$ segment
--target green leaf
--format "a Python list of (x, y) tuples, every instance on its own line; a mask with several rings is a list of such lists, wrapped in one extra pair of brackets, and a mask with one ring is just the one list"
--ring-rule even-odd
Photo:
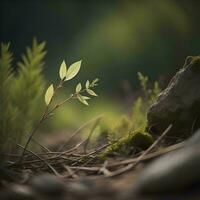
[(93, 96), (98, 96), (94, 91), (90, 89), (86, 89), (87, 93)]
[(90, 84), (89, 80), (87, 80), (85, 85), (86, 89), (89, 88)]
[(83, 96), (79, 94), (78, 93), (77, 97), (79, 101), (85, 105), (89, 106), (87, 105), (89, 105), (84, 96)]
[(96, 86), (98, 81), (100, 80), (97, 78), (93, 80), (91, 84), (92, 87)]
[(63, 61), (60, 67), (59, 72), (60, 79), (62, 80), (66, 77), (67, 71), (67, 69), (65, 61), (63, 59)]
[(77, 83), (76, 89), (76, 93), (79, 93), (81, 91), (82, 87), (81, 83), (79, 83), (78, 85)]
[(45, 102), (47, 106), (48, 106), (52, 98), (54, 93), (54, 89), (53, 84), (51, 84), (46, 91), (45, 96)]
[(91, 99), (91, 98), (87, 96), (83, 96), (81, 95), (83, 99), (87, 100), (90, 99)]
[(81, 65), (81, 61), (82, 63), (81, 59), (80, 61), (78, 61), (72, 64), (69, 68), (66, 75), (66, 80), (70, 80), (76, 76), (80, 69)]

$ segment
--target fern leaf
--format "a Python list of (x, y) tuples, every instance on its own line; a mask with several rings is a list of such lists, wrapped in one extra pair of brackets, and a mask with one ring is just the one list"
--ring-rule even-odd
[(17, 124), (22, 124), (25, 126), (19, 126), (17, 130), (18, 134), (18, 141), (20, 142), (24, 135), (22, 134), (30, 130), (34, 122), (38, 117), (40, 113), (38, 109), (42, 107), (43, 103), (41, 96), (42, 97), (44, 91), (45, 81), (43, 76), (41, 72), (42, 72), (44, 63), (44, 59), (46, 52), (44, 49), (45, 47), (45, 42), (39, 43), (34, 38), (33, 43), (31, 48), (26, 48), (26, 53), (22, 55), (22, 60), (18, 64), (18, 76), (15, 78), (13, 86), (13, 97), (15, 105), (18, 109), (19, 114), (18, 115), (16, 121)]
[(13, 108), (11, 98), (10, 91), (11, 87), (12, 79), (13, 78), (11, 70), (12, 54), (9, 50), (9, 44), (1, 44), (0, 61), (0, 112), (0, 152), (9, 150), (11, 145), (9, 140), (11, 135), (12, 135), (14, 129), (14, 122), (16, 114), (16, 110)]

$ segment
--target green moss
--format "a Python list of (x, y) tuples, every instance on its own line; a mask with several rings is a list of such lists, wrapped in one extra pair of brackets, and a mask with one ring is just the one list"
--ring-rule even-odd
[(148, 82), (149, 78), (141, 73), (138, 73), (138, 78), (140, 82), (141, 88), (143, 95), (137, 98), (133, 105), (132, 113), (130, 117), (124, 115), (121, 118), (114, 126), (112, 126), (108, 132), (108, 141), (110, 145), (101, 155), (103, 157), (113, 153), (118, 153), (122, 155), (128, 155), (139, 152), (139, 151), (147, 149), (153, 142), (153, 138), (149, 133), (145, 132), (145, 128), (147, 123), (147, 112), (151, 104), (155, 101), (157, 97), (160, 92), (160, 88), (158, 82), (154, 82), (153, 86), (149, 88)]
[(112, 153), (118, 153), (124, 156), (127, 156), (135, 152), (135, 153), (146, 149), (153, 143), (153, 139), (151, 135), (149, 133), (140, 131), (133, 131), (129, 133), (128, 133), (124, 136), (119, 139), (119, 140), (112, 143), (110, 145), (101, 155), (101, 157), (104, 157)]
[(152, 136), (148, 133), (143, 130), (145, 126), (141, 126), (141, 128), (139, 129), (135, 129), (135, 126), (133, 121), (126, 116), (122, 116), (122, 117), (110, 130), (108, 134), (108, 140), (109, 144), (110, 144), (108, 148), (107, 147), (103, 153), (102, 151), (101, 157), (104, 157), (115, 152), (120, 154), (126, 156), (139, 151), (144, 150), (150, 146), (152, 144), (153, 140)]
[(149, 133), (145, 132), (135, 132), (134, 135), (132, 142), (132, 145), (136, 148), (143, 150), (147, 149), (153, 142), (153, 138), (152, 137)]

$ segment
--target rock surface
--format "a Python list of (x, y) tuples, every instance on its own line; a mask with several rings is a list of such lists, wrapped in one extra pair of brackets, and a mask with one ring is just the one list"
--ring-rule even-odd
[(151, 195), (165, 195), (163, 196), (174, 194), (183, 194), (185, 191), (188, 194), (194, 194), (200, 198), (200, 191), (199, 193), (200, 182), (200, 130), (186, 143), (184, 148), (168, 154), (154, 161), (145, 168), (140, 174), (136, 180), (134, 184), (130, 189), (129, 197), (133, 197), (135, 195), (144, 195), (142, 196)]
[(45, 199), (45, 197), (48, 197), (50, 200), (50, 197), (55, 197), (57, 198), (62, 197), (62, 195), (66, 193), (65, 188), (66, 188), (64, 183), (58, 178), (52, 175), (48, 174), (42, 174), (42, 175), (34, 177), (31, 181), (30, 184), (31, 187), (34, 192), (35, 193), (39, 195)]
[(173, 127), (170, 131), (174, 136), (187, 135), (192, 133), (200, 127), (200, 56), (188, 56), (182, 69), (180, 69), (172, 79), (167, 87), (159, 96), (157, 100), (150, 108), (147, 115), (148, 122), (148, 126), (147, 128), (151, 133), (156, 134), (160, 134), (172, 123)]

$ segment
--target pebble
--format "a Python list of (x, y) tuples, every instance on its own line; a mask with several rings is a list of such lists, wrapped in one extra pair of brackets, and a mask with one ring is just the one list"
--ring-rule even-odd
[(55, 176), (48, 174), (44, 174), (33, 178), (30, 183), (30, 185), (35, 193), (37, 194), (37, 193), (44, 196), (54, 197), (58, 197), (63, 195), (65, 192), (65, 185), (60, 179)]
[[(36, 199), (30, 188), (30, 187), (23, 185), (18, 184), (14, 184), (9, 187), (9, 193), (8, 190), (4, 198), (2, 199), (5, 200), (36, 200)], [(2, 197), (1, 195), (0, 200)]]

